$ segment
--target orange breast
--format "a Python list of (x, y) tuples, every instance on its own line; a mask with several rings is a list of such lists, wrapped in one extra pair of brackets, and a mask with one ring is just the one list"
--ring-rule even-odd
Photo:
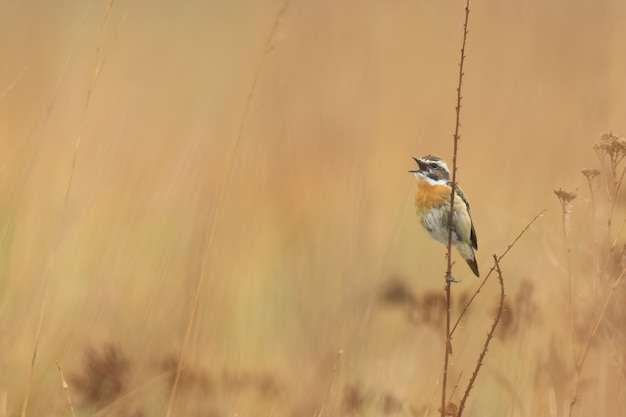
[(427, 210), (431, 208), (440, 206), (443, 204), (449, 204), (450, 200), (450, 189), (448, 186), (440, 184), (431, 184), (422, 178), (420, 177), (416, 179), (417, 187), (415, 198), (415, 205), (418, 210)]

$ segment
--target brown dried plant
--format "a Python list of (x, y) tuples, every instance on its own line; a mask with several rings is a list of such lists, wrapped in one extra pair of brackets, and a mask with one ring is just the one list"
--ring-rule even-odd
[(611, 230), (614, 210), (626, 171), (626, 164), (620, 166), (626, 155), (626, 139), (617, 136), (610, 132), (602, 134), (599, 143), (593, 145), (593, 148), (605, 171), (605, 177), (606, 191), (608, 200), (607, 229), (607, 235), (610, 243), (611, 239)]
[(130, 363), (117, 346), (111, 344), (107, 344), (100, 350), (93, 348), (88, 348), (85, 353), (83, 368), (81, 373), (70, 377), (73, 386), (81, 397), (84, 404), (99, 409), (112, 403), (127, 391), (127, 380), (130, 369)]
[[(623, 226), (613, 235), (612, 227), (616, 205), (626, 171), (626, 140), (611, 133), (605, 133), (600, 138), (600, 142), (592, 146), (603, 167), (606, 190), (606, 204), (608, 208), (606, 214), (606, 233), (608, 245), (597, 245), (601, 256), (607, 260), (600, 264), (597, 273), (602, 280), (596, 281), (606, 283), (603, 295), (592, 304), (602, 306), (594, 320), (589, 322), (588, 332), (582, 331), (582, 337), (575, 337), (577, 330), (575, 325), (574, 314), (580, 307), (573, 300), (574, 283), (572, 279), (572, 269), (570, 257), (571, 248), (569, 240), (569, 219), (572, 203), (576, 197), (576, 192), (568, 192), (561, 189), (554, 191), (562, 207), (562, 224), (568, 276), (569, 292), (568, 302), (569, 306), (569, 322), (573, 361), (573, 379), (568, 413), (571, 417), (579, 400), (579, 391), (581, 379), (581, 373), (592, 345), (592, 341), (596, 336), (601, 325), (606, 319), (609, 305), (626, 272), (626, 268), (621, 266), (621, 260), (626, 249), (616, 252), (617, 242)], [(600, 170), (593, 168), (585, 168), (580, 171), (587, 180), (591, 200), (593, 213), (592, 224), (597, 221), (597, 209), (603, 202), (598, 200), (594, 191), (596, 180), (601, 174)], [(607, 262), (612, 259), (617, 262)], [(606, 251), (606, 256), (601, 253)]]
[[(466, 45), (468, 33), (469, 7), (470, 1), (466, 0), (464, 11), (465, 15), (463, 27), (463, 36), (460, 57), (457, 89), (455, 130), (453, 137), (453, 153), (451, 179), (451, 200), (448, 221), (448, 238), (446, 255), (447, 261), (445, 293), (446, 298), (445, 335), (445, 349), (442, 377), (441, 402), (439, 409), (441, 417), (451, 416), (458, 417), (462, 415), (465, 406), (483, 363), (490, 343), (494, 335), (504, 309), (504, 288), (502, 275), (499, 262), (532, 224), (542, 215), (545, 210), (532, 219), (501, 256), (494, 255), (494, 265), (465, 306), (453, 327), (451, 327), (450, 317), (451, 297), (451, 284), (455, 281), (452, 275), (452, 261), (451, 257), (452, 235), (452, 217), (454, 210), (454, 196), (457, 183), (457, 166), (458, 144), (460, 140), (460, 118)], [(467, 311), (470, 305), (478, 294), (488, 278), (495, 269), (497, 273), (500, 285), (500, 301), (491, 327), (477, 361), (461, 401), (458, 406), (446, 397), (449, 360), (452, 353), (452, 336), (461, 319)]]

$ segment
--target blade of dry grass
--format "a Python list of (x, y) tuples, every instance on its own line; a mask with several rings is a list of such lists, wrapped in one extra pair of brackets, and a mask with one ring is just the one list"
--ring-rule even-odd
[(172, 414), (173, 406), (180, 380), (181, 369), (183, 368), (190, 342), (191, 334), (197, 313), (202, 288), (203, 288), (208, 268), (208, 262), (209, 256), (212, 251), (216, 228), (216, 226), (220, 219), (225, 193), (232, 179), (236, 160), (239, 150), (248, 116), (249, 109), (263, 68), (267, 57), (271, 51), (274, 38), (280, 22), (286, 11), (290, 0), (285, 0), (278, 12), (271, 30), (267, 38), (263, 54), (254, 75), (253, 81), (246, 101), (242, 118), (231, 156), (229, 161), (228, 170), (225, 183), (220, 190), (218, 194), (215, 211), (211, 222), (207, 240), (204, 249), (201, 269), (192, 306), (190, 317), (187, 324), (181, 352), (178, 362), (176, 375), (173, 383), (168, 402), (167, 410), (165, 416), (170, 417)]
[(15, 87), (22, 77), (24, 73), (28, 70), (28, 67), (24, 67), (22, 70), (8, 86), (1, 92), (0, 93), (0, 100), (11, 90)]
[(62, 385), (62, 387), (65, 392), (69, 408), (71, 412), (72, 417), (75, 417), (75, 414), (74, 409), (69, 390), (69, 387), (67, 383), (59, 363), (60, 362), (56, 361), (57, 368), (61, 379)]
[[(33, 375), (38, 351), (42, 327), (47, 305), (47, 298), (50, 278), (54, 269), (57, 254), (65, 224), (68, 203), (72, 188), (78, 154), (84, 131), (86, 116), (89, 107), (91, 95), (97, 79), (98, 74), (97, 70), (98, 66), (100, 47), (110, 14), (113, 2), (113, 0), (109, 0), (105, 13), (104, 19), (99, 31), (96, 49), (96, 70), (94, 70), (88, 89), (85, 105), (78, 137), (76, 139), (69, 178), (65, 193), (59, 224), (54, 241), (53, 248), (44, 273), (44, 289), (37, 325), (33, 350), (21, 413), (21, 417), (26, 417), (29, 401)], [(73, 54), (73, 52), (66, 62), (66, 71)], [(52, 102), (56, 102), (56, 91)], [(6, 227), (2, 235), (3, 240), (6, 232)], [(50, 112), (51, 108), (49, 108), (46, 117), (45, 121)]]

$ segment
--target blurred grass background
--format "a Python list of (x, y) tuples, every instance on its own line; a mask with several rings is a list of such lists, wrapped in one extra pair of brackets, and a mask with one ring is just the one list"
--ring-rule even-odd
[[(98, 37), (107, 1), (25, 1), (0, 3), (0, 274), (0, 395), (5, 415), (19, 415), (32, 354), (48, 262), (55, 256), (29, 408), (30, 415), (63, 415), (66, 404), (55, 363), (57, 359), (70, 379), (79, 412), (96, 408), (106, 415), (157, 415), (164, 413), (168, 392), (168, 365), (180, 355), (210, 228), (216, 227), (187, 364), (187, 378), (177, 405), (184, 415), (311, 415), (325, 403), (327, 415), (360, 414), (424, 415), (436, 391), (443, 355), (443, 333), (437, 323), (411, 320), (406, 310), (379, 301), (388, 283), (399, 283), (420, 300), (441, 295), (445, 247), (431, 241), (422, 231), (412, 209), (412, 157), (432, 153), (451, 159), (455, 91), (463, 17), (461, 2), (290, 1), (266, 53), (266, 41), (284, 4), (280, 1), (114, 2), (98, 52)], [(567, 283), (559, 207), (553, 188), (580, 189), (571, 219), (572, 239), (582, 255), (592, 226), (581, 168), (597, 164), (591, 146), (604, 131), (626, 132), (626, 5), (621, 0), (529, 2), (482, 1), (472, 3), (464, 92), (459, 172), (461, 185), (469, 197), (479, 240), (478, 259), (481, 273), (538, 211), (549, 210), (503, 262), (510, 311), (517, 327), (495, 341), (470, 402), (470, 413), (485, 415), (564, 415), (569, 398), (572, 370), (571, 350), (567, 342)], [(621, 415), (624, 405), (624, 359), (598, 346), (581, 393), (580, 414)], [(466, 381), (483, 341), (496, 300), (494, 284), (485, 291), (455, 338), (451, 380)], [(94, 367), (119, 384), (124, 399), (109, 409), (87, 401)], [(55, 247), (77, 136), (83, 134), (59, 245)], [(453, 289), (459, 299), (473, 291), (479, 283), (460, 262), (454, 270), (463, 281)], [(241, 119), (257, 72), (259, 76), (246, 121)], [(580, 256), (579, 272), (589, 270)], [(226, 187), (219, 211), (218, 195)], [(235, 144), (243, 122), (243, 137)]]

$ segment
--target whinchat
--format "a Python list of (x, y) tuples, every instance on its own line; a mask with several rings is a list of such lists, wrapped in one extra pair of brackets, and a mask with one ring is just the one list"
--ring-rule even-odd
[[(423, 227), (432, 238), (447, 245), (449, 233), (448, 225), (451, 201), (451, 185), (450, 174), (447, 164), (439, 157), (432, 155), (428, 155), (420, 158), (413, 157), (419, 169), (408, 171), (415, 175), (417, 186), (415, 198), (415, 203), (417, 215)], [(452, 218), (452, 243), (469, 266), (475, 275), (480, 276), (474, 252), (477, 247), (477, 237), (470, 214), (470, 204), (462, 191), (456, 184), (454, 202), (454, 212)]]

